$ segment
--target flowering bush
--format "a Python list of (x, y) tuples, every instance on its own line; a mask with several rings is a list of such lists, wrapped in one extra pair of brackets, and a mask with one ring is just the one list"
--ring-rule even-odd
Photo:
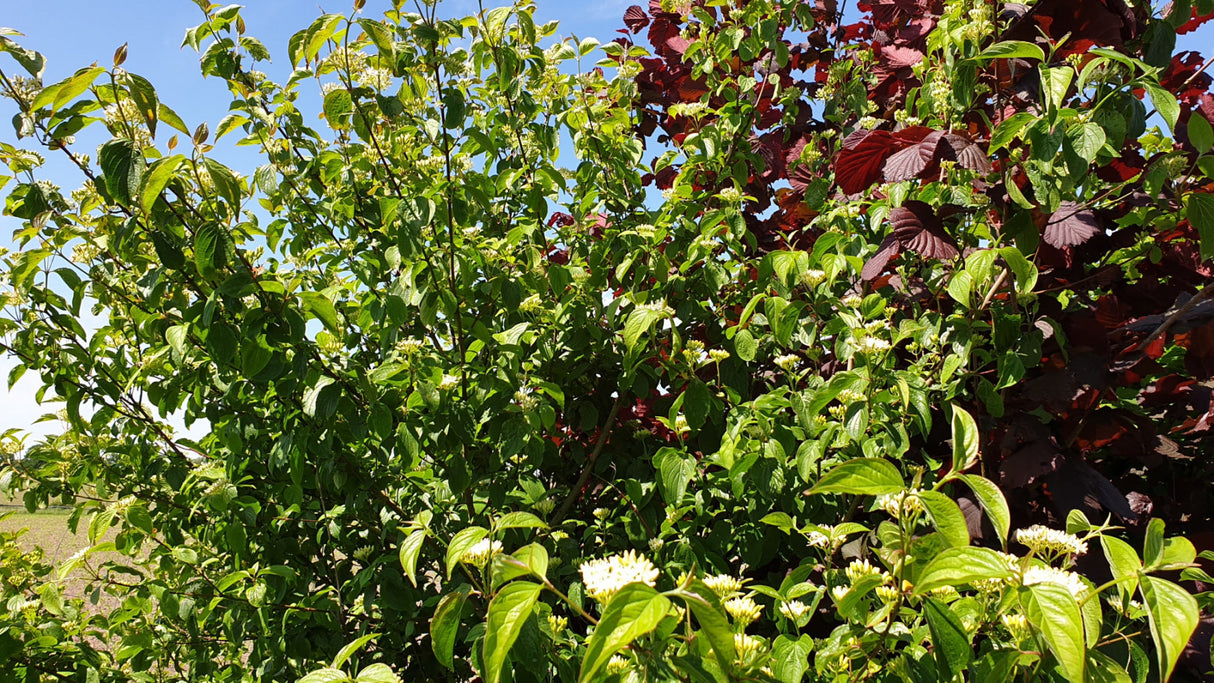
[[(201, 4), (207, 19), (185, 34), (207, 76), (224, 80), (234, 98), (223, 121), (191, 127), (122, 59), (43, 84), (44, 58), (4, 31), (0, 47), (28, 76), (0, 69), (0, 89), (16, 104), (16, 134), (77, 167), (82, 185), (66, 193), (36, 176), (44, 154), (0, 142), (18, 248), (6, 254), (2, 348), (61, 405), (65, 431), (6, 461), (0, 488), (21, 492), (28, 508), (66, 499), (90, 544), (55, 572), (4, 544), (5, 566), (23, 571), (0, 618), (0, 663), (24, 675), (97, 680), (545, 680), (1145, 680), (1200, 673), (1208, 662), (1180, 659), (1200, 620), (1209, 509), (1211, 394), (1210, 254), (1214, 254), (1214, 96), (1200, 55), (1172, 55), (1175, 37), (1212, 17), (1210, 1), (1175, 3), (1165, 17), (1118, 2), (866, 2), (850, 26), (833, 1), (657, 2), (629, 8), (615, 42), (557, 40), (557, 25), (536, 25), (529, 1), (449, 20), (428, 3), (366, 17), (360, 0), (349, 15), (326, 14), (292, 37), (283, 55), (294, 71), (280, 84), (255, 68), (271, 51), (246, 33), (239, 7)], [(218, 138), (260, 150), (262, 164), (237, 173), (212, 155)], [(209, 427), (198, 441), (174, 435), (171, 417)], [(74, 141), (90, 125), (107, 139), (94, 153)], [(68, 580), (118, 605), (65, 596)], [(315, 93), (324, 125), (316, 129), (304, 92)]]

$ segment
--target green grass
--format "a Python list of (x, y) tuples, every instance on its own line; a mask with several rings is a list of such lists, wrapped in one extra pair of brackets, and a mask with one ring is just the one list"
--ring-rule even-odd
[(15, 501), (0, 497), (0, 514), (11, 513), (0, 521), (0, 531), (12, 532), (25, 528), (29, 530), (17, 540), (21, 545), (27, 548), (40, 547), (49, 562), (57, 563), (70, 556), (87, 543), (86, 529), (80, 529), (78, 534), (72, 534), (67, 525), (70, 510), (66, 508), (49, 508), (29, 514), (19, 500)]

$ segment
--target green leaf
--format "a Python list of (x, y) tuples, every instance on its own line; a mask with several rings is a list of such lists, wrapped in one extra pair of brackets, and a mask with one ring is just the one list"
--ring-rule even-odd
[(495, 554), (492, 559), (492, 587), (494, 591), (499, 586), (521, 576), (533, 576), (543, 580), (546, 576), (549, 560), (547, 550), (538, 543), (532, 543), (520, 549), (509, 555), (502, 553)]
[(1198, 231), (1200, 242), (1200, 250), (1202, 259), (1214, 258), (1214, 194), (1191, 193), (1187, 196), (1186, 209), (1186, 215), (1192, 226)]
[(967, 546), (971, 543), (964, 515), (958, 505), (950, 498), (944, 494), (937, 491), (923, 491), (917, 495), (927, 510), (935, 527), (949, 544), (955, 546)]
[(127, 139), (113, 139), (103, 145), (99, 152), (99, 161), (103, 172), (107, 190), (111, 196), (121, 204), (130, 204), (133, 192), (139, 188), (144, 168), (143, 152)]
[(542, 586), (531, 582), (519, 581), (507, 585), (495, 596), (490, 604), (487, 615), (483, 654), (483, 677), (487, 683), (497, 683), (501, 680), (502, 671), (508, 652), (518, 637), (523, 625), (531, 615)]
[(1084, 122), (1067, 130), (1067, 139), (1074, 152), (1081, 158), (1089, 164), (1093, 162), (1099, 152), (1105, 146), (1106, 138), (1104, 130), (1097, 124), (1093, 122)]
[(188, 136), (192, 133), (177, 113), (165, 104), (161, 103), (158, 106), (158, 119), (164, 122), (180, 132)]
[(1025, 112), (1019, 112), (1001, 121), (992, 132), (989, 145), (989, 153), (993, 153), (1006, 146), (1019, 137), (1024, 128), (1031, 122), (1036, 121), (1039, 117), (1031, 113)]
[(813, 650), (813, 639), (807, 635), (802, 635), (798, 638), (794, 638), (787, 635), (781, 635), (774, 641), (772, 649), (772, 672), (781, 683), (799, 683), (808, 669), (808, 659)]
[(961, 621), (945, 603), (929, 597), (924, 600), (923, 611), (927, 621), (932, 640), (932, 647), (942, 680), (952, 680), (959, 673), (967, 668), (973, 660), (973, 650), (966, 630)]
[(174, 155), (157, 160), (148, 167), (147, 172), (143, 174), (139, 190), (140, 206), (145, 213), (150, 213), (153, 205), (180, 165), (186, 161), (186, 157), (182, 155)]
[(424, 529), (414, 529), (401, 544), (399, 552), (400, 561), (412, 585), (417, 587), (416, 571), (418, 560), (423, 542), (427, 534)]
[(698, 379), (693, 379), (687, 386), (684, 392), (683, 411), (691, 428), (695, 430), (701, 429), (705, 423), (712, 406), (712, 396), (706, 384)]
[(105, 70), (101, 67), (96, 66), (78, 70), (74, 75), (61, 82), (54, 92), (53, 102), (42, 102), (41, 97), (35, 99), (35, 108), (39, 108), (45, 104), (51, 104), (52, 113), (85, 92)]
[(382, 634), (376, 633), (366, 634), (347, 644), (341, 648), (331, 664), (331, 668), (336, 669), (340, 669), (350, 658), (356, 652), (365, 645), (380, 636)]
[(304, 309), (321, 322), (324, 327), (332, 334), (339, 337), (343, 334), (336, 309), (331, 301), (321, 293), (315, 292), (301, 292), (299, 295)]
[(960, 477), (970, 488), (991, 521), (1002, 545), (1006, 548), (1010, 526), (1010, 510), (1003, 493), (996, 484), (980, 476), (967, 474)]
[(670, 601), (654, 589), (642, 583), (633, 583), (624, 587), (610, 599), (597, 626), (586, 642), (586, 649), (578, 679), (579, 683), (591, 681), (613, 655), (629, 645), (639, 637), (652, 631), (670, 611)]
[(1093, 683), (1132, 683), (1132, 679), (1121, 664), (1097, 650), (1089, 650), (1088, 655), (1087, 668), (1088, 682)]
[(455, 534), (448, 546), (446, 556), (447, 578), (450, 579), (455, 567), (468, 550), (489, 535), (489, 530), (478, 526), (474, 526), (463, 529)]
[(137, 504), (128, 508), (125, 515), (127, 521), (133, 526), (150, 535), (155, 533), (152, 519), (146, 508), (141, 504)]
[(1133, 594), (1137, 589), (1138, 576), (1142, 568), (1137, 552), (1127, 543), (1118, 538), (1107, 535), (1101, 535), (1100, 540), (1105, 557), (1109, 564), (1113, 578), (1118, 581), (1118, 588), (1124, 597)]
[(758, 345), (752, 334), (746, 328), (738, 331), (734, 338), (734, 350), (740, 360), (747, 362), (752, 362), (757, 355)]
[(976, 423), (972, 416), (959, 406), (953, 405), (952, 432), (953, 472), (960, 473), (972, 467), (977, 463), (979, 455), (979, 435)]
[(1148, 523), (1144, 540), (1143, 561), (1143, 566), (1149, 570), (1158, 564), (1162, 556), (1164, 544), (1165, 523), (1162, 519), (1152, 518)]
[(694, 616), (702, 634), (711, 646), (719, 666), (726, 671), (730, 670), (735, 656), (735, 650), (733, 633), (719, 600), (715, 593), (698, 579), (687, 588), (679, 591), (675, 594), (682, 599)]
[(493, 525), (495, 531), (514, 528), (547, 528), (547, 524), (537, 516), (531, 513), (523, 511), (512, 511), (501, 516)]
[(466, 114), (466, 106), (465, 99), (461, 90), (455, 87), (446, 88), (443, 98), (443, 102), (445, 109), (444, 123), (446, 128), (452, 129), (461, 128), (463, 124)]
[[(32, 76), (40, 81), (45, 68), (45, 59), (43, 55), (34, 51), (23, 48), (5, 35), (0, 35), (0, 52), (7, 52)], [(17, 35), (16, 32), (7, 35)]]
[(353, 100), (350, 92), (343, 87), (338, 87), (327, 94), (323, 104), (325, 119), (334, 130), (340, 130), (349, 126), (351, 114), (353, 110)]
[(636, 346), (642, 334), (646, 333), (654, 323), (668, 316), (663, 309), (657, 309), (642, 305), (634, 308), (628, 317), (625, 323), (623, 338), (626, 345), (630, 351)]
[(998, 251), (1015, 277), (1017, 291), (1021, 294), (1027, 294), (1032, 292), (1038, 279), (1038, 270), (1034, 264), (1027, 259), (1017, 247), (1009, 246)]
[(1039, 583), (1027, 587), (1021, 597), (1028, 621), (1042, 633), (1050, 650), (1056, 658), (1067, 680), (1083, 681), (1086, 664), (1086, 649), (1082, 616), (1076, 599), (1066, 587), (1051, 583)]
[(298, 683), (344, 683), (351, 680), (344, 672), (332, 668), (327, 667), (311, 672), (299, 680)]
[[(132, 101), (138, 109), (143, 118), (143, 123), (146, 124), (152, 137), (155, 137), (159, 113), (159, 102), (153, 86), (147, 79), (129, 72), (125, 75), (129, 80), (129, 91)], [(131, 122), (133, 126), (137, 122)]]
[(1037, 45), (1024, 41), (1016, 41), (1004, 41), (990, 45), (977, 56), (978, 59), (1009, 59), (1016, 58), (1035, 59), (1039, 61), (1044, 61), (1045, 57), (1043, 50)]
[(1152, 638), (1156, 646), (1157, 659), (1164, 682), (1169, 679), (1177, 661), (1196, 628), (1199, 620), (1199, 609), (1196, 599), (1180, 586), (1166, 580), (1140, 574), (1139, 585), (1143, 601), (1148, 613)]
[(355, 680), (356, 683), (396, 683), (400, 679), (387, 664), (381, 663), (373, 663), (360, 671)]
[(679, 505), (686, 491), (688, 485), (696, 471), (696, 462), (694, 458), (674, 448), (663, 448), (654, 456), (654, 463), (659, 473), (658, 485), (661, 489), (662, 497), (668, 505)]
[(897, 468), (886, 460), (874, 458), (862, 458), (845, 462), (835, 467), (825, 474), (819, 482), (810, 490), (808, 494), (839, 493), (870, 495), (879, 495), (899, 492), (907, 488)]
[(1170, 130), (1175, 131), (1180, 109), (1177, 99), (1174, 95), (1158, 85), (1148, 83), (1144, 86), (1150, 96), (1156, 110), (1168, 125)]
[(430, 623), (430, 632), (432, 640), (432, 648), (440, 664), (450, 670), (454, 670), (454, 647), (464, 605), (467, 601), (471, 590), (466, 584), (462, 584), (453, 592), (443, 596), (436, 609)]
[(1059, 109), (1065, 99), (1075, 74), (1074, 70), (1070, 65), (1057, 67), (1040, 67), (1041, 77), (1041, 84), (1047, 101), (1052, 108)]
[(194, 250), (195, 262), (199, 275), (208, 280), (214, 280), (218, 274), (218, 267), (224, 263), (226, 234), (218, 223), (211, 221), (203, 223), (197, 230), (194, 236)]
[(914, 588), (915, 595), (921, 595), (935, 588), (946, 586), (958, 586), (989, 579), (1006, 579), (1012, 576), (1012, 572), (1003, 556), (991, 549), (975, 547), (951, 547), (941, 552), (924, 567), (917, 578)]
[(1194, 112), (1190, 117), (1187, 130), (1190, 141), (1200, 155), (1214, 150), (1214, 129), (1202, 114), (1198, 112)]

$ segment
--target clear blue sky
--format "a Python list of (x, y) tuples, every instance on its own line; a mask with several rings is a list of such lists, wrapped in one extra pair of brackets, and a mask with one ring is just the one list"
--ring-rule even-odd
[[(186, 29), (202, 21), (201, 11), (191, 0), (0, 0), (0, 23), (26, 34), (17, 39), (23, 46), (44, 53), (48, 59), (44, 82), (53, 83), (94, 62), (109, 67), (116, 47), (129, 43), (126, 70), (146, 77), (156, 86), (160, 99), (178, 112), (190, 128), (205, 120), (213, 128), (226, 113), (230, 97), (221, 81), (200, 77), (197, 54), (191, 49), (179, 47)], [(322, 12), (348, 12), (353, 0), (246, 0), (243, 12), (248, 34), (259, 38), (270, 50), (275, 62), (261, 68), (277, 80), (289, 73), (285, 55), (288, 36), (303, 28)], [(614, 38), (628, 4), (648, 5), (644, 0), (538, 0), (537, 19), (540, 23), (555, 19), (561, 22), (560, 35), (594, 36), (604, 43)], [(32, 425), (34, 418), (57, 406), (38, 407), (32, 400), (38, 382), (28, 375), (10, 394), (4, 390), (11, 361), (0, 359), (0, 432), (16, 426), (40, 435), (57, 430), (57, 425)], [(256, 160), (253, 151), (228, 147), (238, 136), (226, 137), (215, 154), (242, 174), (252, 174)], [(63, 159), (49, 154), (45, 177), (69, 190), (78, 186), (80, 180)], [(1207, 57), (1214, 52), (1214, 26), (1207, 25), (1199, 33), (1181, 37), (1177, 49), (1200, 49)], [(16, 110), (11, 100), (0, 100), (0, 141), (15, 142), (10, 120)], [(477, 12), (476, 0), (448, 0), (440, 6), (445, 16), (463, 16)], [(0, 246), (9, 246), (14, 219), (0, 217)], [(387, 0), (368, 0), (364, 14), (375, 17), (391, 6)], [(20, 73), (11, 60), (4, 58), (6, 72)], [(486, 0), (486, 6), (495, 6), (503, 0)]]

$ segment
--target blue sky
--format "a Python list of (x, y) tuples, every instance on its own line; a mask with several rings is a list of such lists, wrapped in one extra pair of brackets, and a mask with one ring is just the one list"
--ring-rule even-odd
[[(222, 81), (200, 77), (196, 52), (180, 47), (185, 30), (203, 20), (202, 10), (189, 0), (0, 0), (4, 9), (0, 22), (25, 34), (17, 39), (23, 46), (44, 53), (48, 59), (44, 82), (53, 83), (94, 62), (109, 67), (116, 48), (128, 42), (127, 70), (145, 77), (156, 86), (159, 98), (178, 112), (190, 128), (205, 120), (213, 128), (226, 113), (230, 97)], [(276, 61), (261, 69), (277, 79), (290, 72), (285, 58), (287, 39), (323, 12), (348, 12), (352, 0), (310, 2), (303, 0), (246, 0), (243, 12), (248, 34), (259, 38), (270, 50)], [(642, 0), (538, 0), (537, 22), (560, 20), (560, 35), (593, 36), (605, 42), (614, 38), (628, 4), (648, 4)], [(57, 406), (37, 407), (32, 396), (38, 385), (33, 377), (25, 378), (7, 395), (4, 381), (12, 362), (0, 358), (0, 432), (15, 426), (39, 435), (58, 430), (55, 424), (31, 425), (34, 419)], [(250, 174), (257, 159), (251, 149), (237, 151), (229, 146), (238, 136), (226, 137), (214, 154), (240, 172)], [(80, 182), (64, 160), (49, 154), (45, 176), (68, 191)], [(1208, 25), (1199, 33), (1181, 37), (1178, 49), (1201, 49), (1208, 57), (1214, 50), (1214, 27)], [(9, 121), (16, 109), (9, 100), (0, 100), (0, 141), (16, 142)], [(440, 6), (444, 16), (462, 16), (477, 12), (476, 0), (448, 0)], [(0, 217), (0, 246), (8, 246), (14, 219)], [(385, 0), (368, 0), (364, 14), (376, 17), (391, 5)], [(4, 57), (5, 72), (20, 73), (12, 61)], [(490, 7), (501, 3), (485, 0)]]

